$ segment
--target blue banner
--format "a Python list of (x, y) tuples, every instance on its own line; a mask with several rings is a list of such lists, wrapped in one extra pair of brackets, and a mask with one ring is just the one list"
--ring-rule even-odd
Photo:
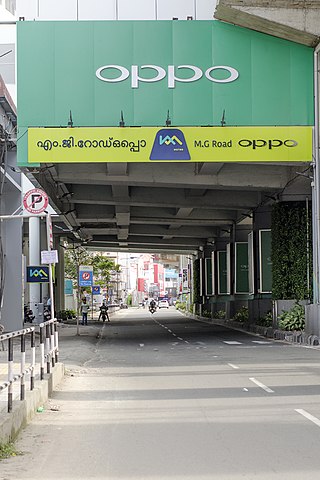
[(45, 266), (27, 266), (26, 278), (27, 283), (48, 283), (49, 281), (49, 267)]

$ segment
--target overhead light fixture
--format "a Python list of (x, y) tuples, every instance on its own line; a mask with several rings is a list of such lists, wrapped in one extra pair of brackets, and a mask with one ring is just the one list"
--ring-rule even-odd
[(170, 113), (168, 109), (167, 113), (166, 126), (171, 126), (171, 124)]
[(124, 127), (125, 125), (123, 114), (123, 111), (121, 110), (120, 118), (119, 127)]
[(73, 127), (73, 124), (72, 113), (70, 109), (69, 118), (68, 125), (69, 127)]
[(221, 125), (223, 128), (226, 124), (225, 117), (225, 110), (224, 108), (221, 120)]

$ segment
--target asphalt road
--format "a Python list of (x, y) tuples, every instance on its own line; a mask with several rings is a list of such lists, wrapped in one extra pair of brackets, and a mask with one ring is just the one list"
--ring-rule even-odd
[(314, 480), (320, 477), (320, 350), (289, 345), (221, 327), (198, 322), (186, 318), (172, 307), (151, 316), (146, 309), (121, 310), (110, 324), (94, 324), (82, 328), (80, 338), (75, 335), (75, 328), (66, 327), (61, 336), (61, 358), (67, 366), (67, 375), (53, 398), (20, 435), (16, 447), (25, 454), (0, 462), (0, 480), (32, 479), (53, 480), (93, 479), (98, 480), (242, 480)]

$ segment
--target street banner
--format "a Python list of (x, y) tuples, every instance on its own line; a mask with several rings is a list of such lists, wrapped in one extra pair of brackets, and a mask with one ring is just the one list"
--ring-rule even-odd
[(189, 162), (312, 162), (312, 126), (302, 126), (253, 127), (190, 127), (168, 128), (144, 127), (129, 128), (111, 127), (46, 128), (28, 128), (28, 163), (81, 163), (114, 162)]

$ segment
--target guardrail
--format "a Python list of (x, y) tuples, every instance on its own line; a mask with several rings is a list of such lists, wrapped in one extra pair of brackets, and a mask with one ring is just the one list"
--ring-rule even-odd
[[(52, 319), (38, 325), (0, 335), (0, 344), (8, 352), (7, 357), (7, 380), (0, 385), (0, 393), (8, 388), (7, 411), (11, 414), (13, 407), (13, 387), (14, 383), (20, 380), (20, 401), (25, 399), (26, 376), (30, 373), (30, 392), (34, 389), (37, 365), (39, 365), (39, 376), (40, 380), (44, 380), (45, 376), (45, 364), (46, 366), (46, 373), (51, 374), (51, 368), (59, 361), (57, 319)], [(20, 363), (20, 373), (14, 373), (15, 356), (20, 353), (20, 361), (15, 363)], [(39, 345), (36, 346), (36, 328), (39, 327)], [(28, 353), (29, 365), (26, 367), (26, 353)], [(18, 343), (13, 341), (20, 338), (20, 349)], [(39, 358), (37, 361), (37, 350), (39, 353)]]

